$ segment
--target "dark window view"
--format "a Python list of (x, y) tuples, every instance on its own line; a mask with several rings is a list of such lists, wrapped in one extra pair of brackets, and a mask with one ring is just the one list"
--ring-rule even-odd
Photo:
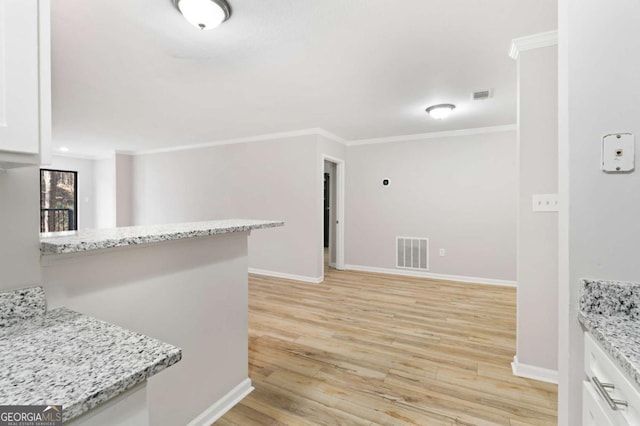
[(64, 171), (41, 169), (40, 174), (40, 232), (53, 232), (75, 230), (77, 229), (77, 173), (72, 171)]

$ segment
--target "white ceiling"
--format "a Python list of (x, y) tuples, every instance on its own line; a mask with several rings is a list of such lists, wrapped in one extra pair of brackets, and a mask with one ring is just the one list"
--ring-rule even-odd
[[(231, 0), (232, 18), (215, 30), (201, 32), (187, 23), (168, 0), (66, 0), (53, 2), (53, 99), (54, 147), (69, 146), (71, 153), (95, 155), (108, 150), (148, 150), (318, 127), (350, 140), (511, 124), (516, 122), (516, 63), (506, 55), (512, 38), (556, 29), (556, 0)], [(434, 121), (423, 112), (428, 105), (445, 102), (457, 104), (456, 112), (446, 121)], [(494, 88), (494, 99), (472, 103), (469, 96), (473, 90)]]

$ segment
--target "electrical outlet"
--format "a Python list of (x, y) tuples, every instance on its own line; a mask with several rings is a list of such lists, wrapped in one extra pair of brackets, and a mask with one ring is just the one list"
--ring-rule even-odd
[(439, 255), (440, 257), (444, 257), (445, 255), (445, 250), (444, 248), (440, 248), (439, 251)]
[(532, 212), (558, 212), (559, 208), (558, 195), (556, 194), (532, 194)]

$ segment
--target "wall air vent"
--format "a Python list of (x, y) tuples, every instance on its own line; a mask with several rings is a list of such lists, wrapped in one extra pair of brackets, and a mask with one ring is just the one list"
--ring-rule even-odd
[(429, 269), (429, 242), (428, 238), (402, 237), (396, 237), (396, 268), (409, 269), (428, 271)]
[(475, 100), (483, 100), (488, 99), (492, 97), (492, 89), (488, 89), (486, 90), (482, 90), (473, 92), (472, 95), (472, 99)]

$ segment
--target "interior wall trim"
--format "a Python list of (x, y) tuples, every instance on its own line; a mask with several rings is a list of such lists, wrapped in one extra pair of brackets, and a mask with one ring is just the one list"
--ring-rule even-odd
[(513, 374), (517, 376), (532, 379), (549, 383), (558, 384), (558, 371), (531, 365), (519, 363), (517, 355), (515, 355), (511, 364)]
[(346, 264), (344, 269), (348, 270), (387, 274), (413, 277), (426, 278), (449, 281), (453, 281), (461, 283), (492, 285), (511, 287), (517, 287), (516, 281), (497, 279), (455, 275), (434, 273), (430, 272), (384, 268), (355, 265)]
[(219, 146), (255, 142), (260, 142), (304, 136), (322, 136), (338, 143), (345, 144), (345, 140), (321, 128), (306, 129), (293, 131), (265, 134), (247, 137), (237, 138), (203, 143), (177, 146), (148, 150), (134, 151), (132, 155), (143, 155), (163, 153), (198, 149)]
[(552, 31), (544, 32), (518, 38), (512, 40), (509, 52), (509, 55), (512, 59), (517, 60), (521, 52), (533, 49), (556, 45), (558, 44), (558, 33), (557, 29)]
[(255, 389), (250, 379), (246, 378), (234, 388), (209, 407), (188, 424), (188, 426), (209, 426), (219, 419), (230, 410)]
[(297, 275), (272, 271), (265, 270), (253, 268), (248, 268), (249, 274), (252, 274), (265, 276), (284, 279), (312, 283), (316, 284), (320, 283), (325, 279), (322, 277), (313, 277)]
[(464, 129), (447, 131), (416, 134), (377, 138), (357, 140), (347, 142), (346, 145), (350, 147), (355, 146), (374, 144), (411, 141), (461, 136), (495, 133), (513, 131), (517, 130), (517, 124), (510, 124), (508, 125), (504, 125), (478, 128)]
[(505, 132), (517, 130), (517, 124), (504, 125), (436, 132), (432, 132), (366, 139), (362, 139), (349, 141), (322, 128), (313, 128), (294, 131), (275, 133), (195, 144), (175, 146), (148, 150), (130, 151), (116, 151), (108, 155), (93, 156), (69, 153), (54, 152), (54, 156), (94, 160), (109, 158), (116, 153), (135, 156), (147, 155), (183, 151), (201, 149), (212, 147), (244, 143), (260, 142), (304, 136), (321, 136), (348, 147), (352, 146), (431, 139), (471, 135)]

